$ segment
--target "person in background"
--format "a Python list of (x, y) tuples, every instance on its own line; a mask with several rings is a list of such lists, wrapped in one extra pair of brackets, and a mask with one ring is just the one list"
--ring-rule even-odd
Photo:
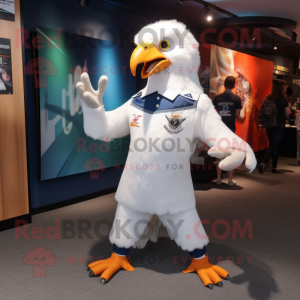
[(264, 159), (263, 163), (259, 164), (259, 173), (263, 174), (265, 167), (269, 161), (272, 155), (272, 173), (282, 173), (277, 169), (277, 165), (279, 154), (279, 149), (285, 133), (286, 117), (291, 114), (291, 110), (289, 106), (289, 102), (285, 96), (287, 88), (287, 83), (283, 80), (273, 81), (272, 91), (271, 95), (268, 96), (271, 101), (276, 104), (277, 110), (277, 116), (278, 126), (270, 129), (266, 129), (269, 141), (269, 148), (266, 153)]
[[(242, 107), (241, 104), (241, 100), (238, 96), (233, 94), (231, 90), (235, 88), (235, 78), (232, 76), (228, 76), (225, 80), (224, 84), (225, 88), (225, 92), (215, 97), (213, 103), (217, 111), (221, 115), (222, 120), (229, 129), (235, 132), (235, 119), (239, 118)], [(237, 183), (233, 181), (233, 170), (228, 172), (229, 179), (228, 184), (229, 186), (233, 186)], [(217, 184), (220, 185), (222, 184), (221, 177), (222, 171), (217, 165)]]
[(295, 125), (297, 126), (297, 157), (298, 163), (297, 161), (297, 166), (300, 166), (300, 110), (297, 110), (296, 113)]
[(293, 107), (295, 103), (295, 99), (292, 98), (293, 93), (293, 89), (288, 87), (286, 91), (286, 97), (288, 100), (291, 111), (291, 114), (288, 116), (287, 117), (289, 124), (293, 125), (295, 120), (295, 111), (296, 111)]
[(287, 86), (286, 93), (286, 97), (288, 100), (290, 108), (291, 107), (293, 106), (295, 101), (292, 97), (293, 93), (293, 89), (288, 87)]

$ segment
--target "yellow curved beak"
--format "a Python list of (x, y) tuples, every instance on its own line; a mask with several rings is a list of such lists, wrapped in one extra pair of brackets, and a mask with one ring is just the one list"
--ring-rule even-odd
[(143, 70), (142, 68), (141, 76), (143, 79), (147, 78), (152, 75), (160, 72), (166, 69), (171, 63), (165, 56), (162, 52), (157, 49), (153, 44), (147, 44), (143, 45), (138, 45), (133, 52), (130, 59), (130, 67), (132, 75), (135, 76), (136, 74), (136, 68), (139, 63), (144, 63)]

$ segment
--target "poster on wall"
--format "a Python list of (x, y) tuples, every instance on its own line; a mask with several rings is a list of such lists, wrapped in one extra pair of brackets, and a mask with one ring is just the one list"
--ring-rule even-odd
[(8, 21), (15, 21), (15, 1), (13, 0), (0, 0), (0, 19), (2, 19)]
[(81, 73), (85, 72), (89, 74), (92, 86), (97, 90), (99, 77), (105, 74), (108, 78), (108, 83), (103, 100), (106, 111), (114, 110), (130, 99), (136, 92), (136, 79), (130, 74), (129, 61), (132, 49), (128, 46), (119, 47), (119, 44), (51, 29), (38, 27), (36, 40), (40, 41), (38, 49), (38, 57), (28, 62), (24, 72), (33, 78), (34, 84), (39, 92), (39, 103), (40, 167), (40, 180), (46, 180), (86, 172), (97, 175), (96, 170), (100, 172), (110, 167), (118, 167), (124, 165), (127, 157), (130, 141), (129, 136), (111, 141), (105, 141), (95, 140), (87, 136), (84, 131), (81, 101), (76, 90), (76, 85), (80, 80)]
[(262, 103), (266, 97), (271, 93), (273, 77), (273, 62), (262, 59), (246, 54), (214, 45), (211, 45), (210, 62), (210, 82), (209, 97), (213, 100), (215, 96), (225, 91), (224, 84), (226, 76), (234, 76), (236, 79), (236, 85), (233, 92), (241, 98), (242, 106), (241, 115), (236, 121), (236, 134), (248, 143), (256, 151), (267, 149), (269, 145), (266, 131), (258, 125), (258, 116)]
[(0, 94), (13, 94), (12, 72), (11, 47), (11, 43), (10, 39), (8, 39), (0, 38)]

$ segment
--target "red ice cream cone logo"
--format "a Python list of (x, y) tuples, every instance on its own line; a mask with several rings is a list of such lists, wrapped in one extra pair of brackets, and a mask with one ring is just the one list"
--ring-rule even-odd
[(45, 277), (46, 275), (46, 270), (47, 266), (52, 266), (54, 265), (56, 261), (54, 257), (53, 256), (51, 251), (43, 248), (44, 247), (38, 247), (35, 249), (29, 250), (27, 254), (24, 258), (24, 263), (28, 265), (32, 265), (33, 267), (33, 276), (36, 277)]

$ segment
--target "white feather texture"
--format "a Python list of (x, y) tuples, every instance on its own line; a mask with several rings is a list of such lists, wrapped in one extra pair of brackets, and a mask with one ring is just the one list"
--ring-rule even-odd
[[(135, 44), (151, 43), (160, 50), (171, 63), (168, 69), (154, 74), (149, 77), (146, 87), (141, 91), (143, 96), (156, 92), (162, 94), (155, 97), (154, 101), (160, 100), (162, 96), (173, 102), (179, 94), (187, 98), (194, 103), (188, 107), (181, 106), (153, 112), (133, 103), (133, 97), (116, 110), (106, 112), (102, 100), (108, 78), (102, 76), (98, 85), (98, 91), (94, 91), (86, 74), (81, 77), (82, 82), (77, 84), (77, 90), (83, 100), (84, 128), (87, 135), (104, 141), (122, 137), (130, 134), (130, 149), (115, 198), (118, 202), (114, 223), (110, 236), (110, 241), (118, 246), (127, 248), (132, 247), (143, 248), (149, 239), (156, 241), (160, 224), (166, 227), (170, 237), (184, 250), (192, 251), (196, 248), (203, 248), (208, 242), (203, 226), (199, 226), (198, 230), (204, 238), (200, 238), (192, 234), (194, 225), (200, 221), (196, 208), (195, 197), (190, 169), (190, 158), (194, 151), (195, 140), (200, 139), (210, 147), (209, 155), (216, 157), (226, 157), (219, 165), (224, 170), (230, 170), (232, 165), (236, 169), (246, 157), (246, 166), (251, 171), (256, 167), (256, 160), (251, 147), (228, 129), (215, 109), (210, 99), (204, 94), (198, 78), (198, 71), (200, 64), (199, 44), (183, 23), (172, 20), (166, 21), (162, 20), (146, 26), (135, 36)], [(171, 132), (168, 128), (168, 117), (172, 116), (183, 119), (180, 130)], [(119, 236), (119, 224), (131, 220), (126, 228), (131, 238)], [(171, 50), (160, 49), (160, 42), (167, 38), (172, 44)], [(175, 224), (184, 219), (177, 236), (173, 231), (170, 220)], [(136, 235), (135, 223), (142, 220), (139, 231)], [(142, 234), (147, 232), (147, 227), (151, 229), (150, 234), (145, 239)], [(138, 146), (138, 140), (147, 146), (142, 150)], [(154, 139), (156, 148), (149, 146)], [(221, 150), (227, 146), (231, 143), (226, 151)], [(156, 107), (160, 107), (158, 101)]]
[[(142, 236), (146, 238), (141, 238), (132, 246), (135, 248), (141, 249), (145, 247), (149, 239), (153, 242), (156, 242), (158, 238), (159, 229), (161, 225), (161, 222), (158, 216), (155, 213), (149, 222), (142, 235)], [(150, 236), (146, 234), (149, 229), (151, 233)]]
[[(152, 43), (159, 49), (160, 43), (164, 38), (172, 41), (172, 49), (168, 51), (160, 50), (171, 63), (168, 69), (152, 75), (148, 79), (147, 85), (142, 91), (142, 95), (148, 95), (156, 91), (172, 101), (179, 95), (192, 94), (192, 101), (198, 101), (186, 109), (180, 107), (173, 109), (167, 109), (152, 114), (140, 106), (133, 105), (133, 98), (114, 111), (105, 112), (102, 100), (107, 79), (99, 81), (99, 91), (94, 91), (85, 76), (81, 77), (83, 82), (78, 85), (78, 89), (83, 98), (84, 129), (87, 135), (104, 141), (122, 137), (130, 134), (130, 149), (116, 195), (116, 200), (125, 207), (134, 212), (149, 214), (149, 222), (154, 214), (160, 216), (166, 214), (174, 215), (180, 213), (195, 210), (195, 197), (190, 169), (190, 158), (194, 151), (193, 144), (197, 137), (214, 149), (209, 151), (209, 155), (217, 157), (226, 157), (219, 165), (224, 170), (238, 167), (246, 157), (246, 166), (251, 171), (256, 167), (256, 160), (251, 147), (227, 128), (216, 111), (211, 101), (203, 92), (198, 77), (198, 69), (200, 65), (199, 45), (191, 33), (186, 29), (185, 25), (175, 20), (170, 21), (160, 21), (144, 27), (135, 37), (135, 43)], [(170, 133), (166, 116), (170, 116), (171, 112), (185, 120), (180, 131)], [(171, 151), (165, 148), (166, 143), (175, 143)], [(149, 145), (151, 140), (157, 140), (155, 148), (151, 149)], [(230, 147), (238, 150), (221, 151), (228, 145), (229, 141)], [(132, 126), (132, 122), (138, 115), (138, 126)], [(147, 146), (142, 150), (137, 146), (139, 142)], [(89, 103), (97, 105), (99, 101), (99, 107), (90, 107)], [(160, 96), (153, 100), (159, 100)]]
[[(151, 214), (134, 211), (119, 203), (117, 207), (116, 213), (112, 229), (111, 230), (109, 239), (112, 244), (116, 244), (119, 247), (123, 247), (128, 248), (132, 247), (141, 249), (145, 247), (149, 239), (154, 242), (156, 242), (161, 224), (166, 228), (169, 237), (177, 243), (183, 250), (192, 251), (196, 248), (202, 248), (207, 245), (209, 241), (199, 217), (196, 209), (189, 210), (177, 214), (151, 215)], [(193, 233), (197, 226), (197, 234), (193, 234)], [(125, 225), (121, 230), (119, 224)]]
[(166, 90), (171, 90), (178, 94), (187, 92), (188, 93), (202, 93), (203, 90), (199, 82), (198, 73), (200, 63), (199, 44), (192, 34), (187, 30), (186, 25), (176, 20), (162, 20), (148, 25), (143, 28), (135, 35), (134, 40), (135, 44), (138, 45), (142, 43), (151, 43), (158, 48), (161, 41), (167, 38), (173, 42), (174, 48), (170, 51), (164, 51), (163, 53), (171, 63), (168, 69), (159, 73), (154, 74), (148, 78), (148, 82), (146, 87), (143, 91), (144, 94), (148, 94), (157, 91), (163, 95)]

